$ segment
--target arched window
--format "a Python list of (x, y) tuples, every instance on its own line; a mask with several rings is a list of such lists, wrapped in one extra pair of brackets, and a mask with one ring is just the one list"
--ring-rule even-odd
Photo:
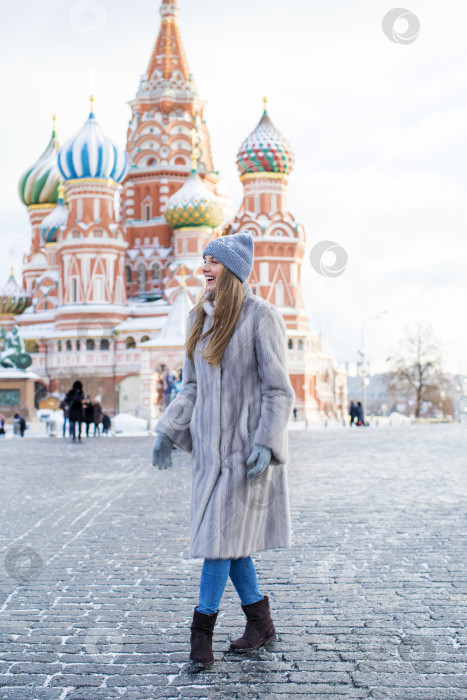
[(144, 199), (141, 204), (141, 219), (144, 220), (150, 220), (152, 217), (152, 200), (151, 198), (148, 194)]
[(102, 338), (100, 342), (100, 350), (103, 351), (108, 351), (109, 349), (109, 340), (105, 338)]
[(140, 263), (137, 268), (137, 274), (138, 290), (140, 293), (144, 293), (146, 288), (146, 268), (144, 264)]
[(76, 350), (79, 351), (80, 351), (80, 339), (77, 339), (76, 342)]
[(62, 345), (61, 341), (58, 341), (57, 346), (57, 351), (60, 352), (62, 351)]
[(298, 350), (301, 351), (303, 350), (303, 342), (300, 338), (298, 341)]
[(293, 349), (293, 340), (289, 338), (288, 341), (288, 349), (291, 350)]
[(149, 158), (146, 165), (151, 166), (156, 164), (156, 159), (154, 158)]
[(179, 156), (175, 158), (174, 164), (177, 165), (186, 165), (184, 157)]
[(133, 337), (132, 338), (131, 336), (127, 338), (125, 343), (126, 347), (126, 349), (132, 349), (136, 348), (136, 343)]
[(126, 265), (125, 269), (126, 273), (126, 282), (127, 284), (131, 284), (132, 282), (132, 270), (130, 265)]
[(149, 340), (150, 339), (149, 336), (145, 335), (140, 339), (140, 342), (145, 342)]
[(72, 351), (72, 347), (71, 340), (67, 340), (66, 343), (66, 350), (67, 352), (71, 352)]
[(152, 280), (155, 281), (159, 281), (161, 276), (161, 268), (160, 264), (156, 262), (156, 263), (153, 264), (151, 269), (152, 273)]
[(88, 338), (86, 341), (86, 350), (90, 351), (94, 351), (95, 347), (95, 343), (93, 339)]
[(93, 208), (94, 220), (96, 223), (100, 222), (100, 200), (96, 197), (93, 202)]

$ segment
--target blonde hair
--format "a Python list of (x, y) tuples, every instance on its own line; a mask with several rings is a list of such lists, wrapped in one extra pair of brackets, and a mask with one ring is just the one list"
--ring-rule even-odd
[[(214, 366), (219, 365), (232, 334), (243, 303), (243, 290), (242, 283), (229, 269), (224, 268), (218, 282), (216, 293), (208, 292), (203, 295), (192, 312), (196, 314), (196, 319), (186, 341), (185, 350), (189, 359), (193, 362), (193, 355), (197, 341), (201, 336), (202, 340), (211, 335), (208, 346), (201, 352), (201, 356), (210, 364)], [(206, 313), (203, 307), (204, 300), (215, 300), (215, 309), (213, 322), (211, 327), (206, 333), (202, 334), (203, 325)]]

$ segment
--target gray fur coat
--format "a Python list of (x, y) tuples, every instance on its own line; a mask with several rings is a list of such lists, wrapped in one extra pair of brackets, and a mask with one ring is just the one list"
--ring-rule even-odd
[[(209, 337), (197, 343), (193, 362), (185, 357), (182, 389), (165, 411), (155, 429), (168, 435), (177, 446), (192, 454), (191, 544), (191, 557), (234, 559), (248, 556), (257, 551), (290, 546), (290, 522), (286, 466), (288, 455), (287, 426), (294, 399), (286, 364), (286, 330), (282, 315), (273, 305), (252, 293), (248, 283), (243, 282), (244, 301), (232, 336), (218, 368), (208, 364), (198, 352), (208, 345)], [(272, 450), (272, 459), (267, 469), (258, 477), (248, 480), (246, 462), (256, 442)], [(206, 314), (203, 331), (212, 326), (214, 303), (208, 300), (203, 303)], [(188, 318), (187, 331), (191, 329), (196, 315), (193, 309)]]

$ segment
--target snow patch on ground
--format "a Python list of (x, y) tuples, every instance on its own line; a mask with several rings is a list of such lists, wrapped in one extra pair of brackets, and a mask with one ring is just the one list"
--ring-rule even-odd
[(148, 430), (148, 422), (146, 419), (138, 418), (128, 413), (120, 413), (111, 419), (112, 423), (112, 427), (111, 430), (117, 434), (141, 434), (139, 433), (147, 434)]

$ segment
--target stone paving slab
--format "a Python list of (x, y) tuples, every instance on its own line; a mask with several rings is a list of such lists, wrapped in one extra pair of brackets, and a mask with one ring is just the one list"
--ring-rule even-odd
[(0, 497), (2, 505), (0, 528), (0, 700), (84, 700), (221, 699), (278, 700), (360, 698), (406, 700), (467, 700), (467, 521), (467, 426), (442, 424), (359, 429), (291, 431), (289, 478), (293, 528), (292, 549), (261, 552), (255, 558), (262, 591), (269, 595), (278, 637), (272, 645), (244, 657), (227, 653), (230, 639), (239, 636), (245, 622), (234, 588), (229, 581), (221, 605), (213, 643), (217, 663), (209, 672), (193, 677), (183, 672), (189, 652), (189, 626), (197, 597), (202, 561), (189, 558), (190, 457), (175, 450), (173, 469), (161, 472), (150, 465), (152, 437), (91, 438), (76, 446), (61, 438), (0, 441)]

